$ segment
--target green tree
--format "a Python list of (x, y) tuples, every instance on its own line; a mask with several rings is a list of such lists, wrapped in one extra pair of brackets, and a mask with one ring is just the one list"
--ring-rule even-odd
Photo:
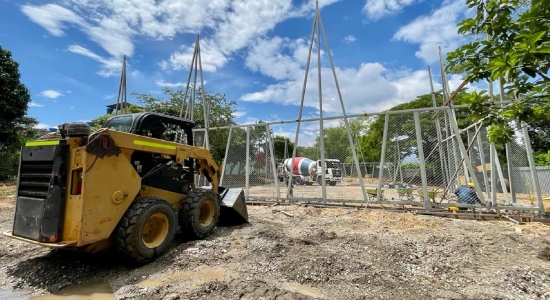
[[(330, 159), (337, 159), (341, 162), (352, 162), (352, 156), (349, 139), (344, 121), (342, 121), (335, 127), (329, 127), (324, 129), (325, 138), (324, 136), (325, 158)], [(349, 125), (352, 138), (354, 138), (367, 129), (367, 122), (365, 118), (357, 118), (348, 120)], [(319, 149), (320, 145), (320, 137), (316, 138), (315, 148)], [(320, 153), (316, 156), (320, 159)], [(356, 145), (356, 150), (359, 149)]]
[(489, 133), (490, 139), (500, 145), (512, 140), (514, 132), (509, 124), (513, 119), (530, 123), (534, 120), (549, 120), (550, 103), (549, 98), (550, 79), (548, 73), (550, 66), (550, 33), (548, 26), (550, 19), (550, 2), (546, 0), (521, 1), (517, 0), (465, 0), (469, 7), (476, 10), (475, 16), (458, 22), (460, 34), (477, 38), (448, 54), (448, 70), (457, 73), (465, 73), (465, 81), (474, 82), (489, 80), (494, 81), (502, 79), (505, 84), (506, 93), (518, 97), (521, 101), (503, 110), (499, 110), (485, 104), (489, 101), (486, 93), (472, 93), (467, 102), (472, 109), (475, 119), (485, 118), (484, 123), (492, 126)]
[[(406, 114), (390, 114), (389, 118), (387, 136), (386, 153), (394, 153), (397, 157), (386, 157), (387, 161), (395, 160), (396, 161), (412, 154), (417, 154), (416, 131), (413, 112)], [(380, 160), (384, 130), (385, 115), (379, 115), (369, 124), (365, 134), (359, 140), (360, 154), (362, 154), (361, 160), (368, 162), (375, 162)], [(425, 158), (437, 145), (438, 141), (436, 131), (436, 120), (431, 112), (420, 113), (420, 122)], [(431, 94), (425, 94), (417, 97), (415, 100), (401, 104), (391, 108), (390, 111), (432, 107), (432, 98)], [(461, 109), (455, 111), (459, 128), (463, 128), (472, 123), (469, 116), (472, 112), (468, 109)], [(464, 89), (455, 96), (454, 101), (457, 104), (462, 103), (468, 94)], [(436, 104), (440, 107), (443, 103), (443, 98), (441, 92), (436, 92)], [(438, 154), (432, 154), (432, 159), (439, 158)], [(441, 125), (445, 124), (441, 121)]]
[[(301, 146), (297, 146), (296, 149), (296, 156), (299, 156), (309, 158), (313, 160), (317, 160), (320, 159), (319, 149), (314, 146), (313, 147)], [(289, 158), (291, 158), (293, 152), (289, 152)]]
[[(91, 131), (95, 131), (101, 128), (106, 120), (115, 115), (114, 111), (113, 113), (109, 113), (101, 116), (93, 120), (93, 124), (91, 127)], [(134, 104), (130, 104), (125, 112), (126, 113), (136, 113), (143, 112), (146, 110)]]
[(546, 152), (541, 151), (534, 154), (534, 156), (535, 164), (539, 166), (550, 166), (550, 150), (549, 150)]
[[(174, 116), (179, 116), (182, 106), (184, 114), (188, 108), (190, 93), (188, 93), (187, 98), (184, 105), (184, 90), (175, 90), (165, 87), (163, 92), (166, 97), (156, 97), (149, 94), (133, 92), (132, 95), (136, 96), (141, 106), (147, 111), (159, 112)], [(227, 100), (224, 94), (211, 94), (206, 91), (205, 96), (207, 106), (210, 112), (208, 122), (209, 120), (209, 128), (228, 126), (237, 124), (233, 120), (234, 107), (236, 102)], [(225, 155), (225, 151), (228, 135), (228, 130), (209, 130), (209, 142), (210, 150), (215, 160), (220, 163)], [(202, 98), (202, 90), (198, 90), (196, 102), (193, 106), (193, 119), (196, 124), (196, 128), (205, 128)], [(203, 147), (203, 140), (196, 135), (196, 144)]]
[(36, 119), (27, 116), (23, 116), (14, 122), (14, 131), (18, 133), (15, 139), (15, 143), (9, 148), (0, 151), (0, 181), (10, 177), (16, 177), (18, 170), (20, 148), (24, 145), (26, 141), (33, 140), (37, 138), (39, 134), (39, 130), (34, 127), (38, 124)]
[(532, 148), (533, 152), (546, 151), (550, 150), (550, 119), (535, 119), (537, 120), (532, 120), (527, 124), (528, 132)]
[[(294, 149), (294, 143), (290, 141), (290, 139), (286, 137), (282, 136), (275, 136), (273, 140), (274, 153), (276, 160), (281, 161), (286, 158), (287, 158), (291, 157)], [(285, 143), (286, 145), (286, 151), (285, 150)], [(285, 158), (285, 153), (286, 153), (286, 157)]]
[(36, 124), (36, 120), (26, 117), (26, 113), (30, 102), (30, 94), (26, 86), (20, 80), (19, 64), (12, 58), (11, 52), (5, 49), (0, 46), (0, 106), (3, 108), (0, 111), (0, 141), (2, 141), (0, 145), (0, 179), (5, 179), (8, 177), (16, 175), (17, 171), (18, 152), (23, 141), (22, 133), (23, 129)]
[[(184, 91), (180, 90), (175, 90), (165, 87), (163, 92), (164, 96), (154, 96), (150, 94), (135, 92), (131, 94), (137, 97), (138, 105), (130, 105), (127, 113), (133, 113), (146, 111), (163, 113), (173, 116), (179, 116), (183, 103), (183, 109), (184, 115), (189, 103), (189, 93), (184, 105)], [(210, 128), (228, 126), (237, 124), (233, 120), (235, 101), (228, 101), (223, 94), (211, 94), (206, 91), (205, 96), (207, 105), (210, 111), (209, 120), (209, 124)], [(210, 150), (214, 158), (218, 163), (222, 162), (227, 144), (228, 130), (209, 130), (209, 142)], [(202, 99), (202, 91), (198, 91), (197, 102), (193, 107), (193, 119), (198, 129), (205, 127)], [(100, 128), (105, 120), (115, 114), (106, 114), (95, 119), (91, 130), (96, 130)], [(199, 146), (204, 146), (204, 139), (202, 135), (197, 134), (195, 137), (195, 144)], [(259, 128), (257, 131), (258, 139), (262, 137)], [(238, 135), (234, 130), (232, 139)], [(244, 137), (246, 137), (246, 133), (243, 129)], [(265, 132), (263, 135), (265, 141)]]

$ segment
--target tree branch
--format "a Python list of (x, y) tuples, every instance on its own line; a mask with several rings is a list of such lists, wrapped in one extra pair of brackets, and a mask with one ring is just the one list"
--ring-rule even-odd
[(537, 70), (536, 73), (540, 76), (546, 81), (549, 81), (550, 79), (550, 78), (543, 73), (539, 70)]

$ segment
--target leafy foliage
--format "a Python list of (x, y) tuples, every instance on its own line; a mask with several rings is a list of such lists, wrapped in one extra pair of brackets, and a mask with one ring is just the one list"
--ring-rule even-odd
[[(109, 113), (101, 116), (93, 120), (93, 125), (92, 125), (90, 130), (95, 131), (101, 128), (106, 120), (115, 115), (114, 111), (113, 113)], [(128, 108), (126, 109), (125, 113), (136, 113), (143, 112), (146, 110), (134, 104), (130, 104)]]
[(549, 94), (550, 80), (548, 73), (550, 66), (550, 33), (549, 29), (550, 13), (550, 2), (545, 0), (522, 1), (518, 0), (465, 0), (469, 7), (476, 10), (475, 16), (461, 21), (458, 25), (460, 34), (478, 38), (449, 53), (447, 58), (449, 71), (457, 73), (465, 73), (465, 80), (472, 82), (502, 79), (505, 84), (506, 94), (523, 100), (510, 107), (499, 111), (483, 106), (491, 100), (484, 94), (472, 95), (469, 104), (473, 111), (477, 111), (476, 119), (486, 117), (485, 124), (492, 126), (489, 133), (491, 140), (497, 143), (505, 143), (512, 139), (513, 131), (509, 126), (510, 120), (518, 120), (530, 123), (536, 120), (550, 120), (550, 109)]
[[(188, 107), (190, 110), (189, 102), (190, 94), (189, 92), (184, 104), (184, 90), (175, 90), (165, 87), (164, 90), (165, 98), (157, 97), (147, 94), (135, 92), (131, 94), (137, 97), (142, 107), (147, 111), (151, 111), (163, 113), (174, 116), (179, 116), (183, 105), (183, 109), (184, 115)], [(205, 91), (205, 97), (208, 108), (210, 112), (208, 122), (210, 128), (234, 125), (233, 117), (235, 101), (228, 101), (223, 94), (211, 94)], [(211, 130), (209, 134), (210, 149), (214, 159), (220, 162), (224, 156), (228, 134), (228, 130)], [(196, 128), (205, 128), (202, 98), (202, 90), (199, 90), (193, 106), (193, 120), (196, 124)]]
[[(127, 112), (132, 113), (147, 111), (162, 113), (173, 116), (179, 116), (183, 104), (183, 110), (184, 114), (189, 105), (190, 94), (187, 95), (186, 101), (184, 101), (184, 91), (180, 90), (175, 90), (165, 87), (163, 92), (165, 96), (154, 96), (150, 94), (134, 92), (131, 94), (137, 97), (139, 105), (130, 105)], [(228, 101), (223, 94), (209, 94), (206, 90), (205, 95), (206, 101), (210, 114), (208, 119), (210, 128), (234, 125), (233, 117), (235, 101)], [(210, 130), (209, 134), (210, 150), (215, 160), (219, 163), (224, 158), (228, 134), (228, 130)], [(196, 124), (196, 128), (205, 128), (202, 99), (202, 91), (199, 90), (196, 101), (200, 103), (195, 103), (193, 107), (193, 119)], [(115, 114), (106, 114), (95, 119), (91, 130), (96, 130), (100, 128), (105, 120)], [(234, 138), (238, 140), (240, 135), (242, 138), (242, 142), (246, 143), (246, 131), (242, 131), (234, 130), (232, 134)], [(257, 131), (254, 136), (258, 135), (258, 139), (265, 138), (265, 134)]]
[(0, 179), (4, 179), (17, 174), (17, 167), (19, 150), (25, 139), (24, 130), (28, 131), (32, 131), (32, 127), (37, 124), (36, 120), (25, 116), (30, 102), (30, 94), (26, 86), (20, 80), (19, 64), (12, 59), (11, 51), (3, 49), (0, 45), (0, 104), (1, 108), (0, 113)]
[[(276, 160), (281, 161), (286, 158), (291, 157), (294, 149), (294, 143), (290, 141), (290, 139), (286, 137), (282, 136), (275, 136), (273, 140), (274, 153)], [(285, 140), (286, 142), (286, 152), (285, 149)], [(286, 157), (285, 156), (286, 153)]]
[(530, 138), (532, 149), (535, 152), (550, 150), (550, 120), (546, 119), (540, 119), (534, 120), (527, 124), (528, 133)]
[[(403, 158), (417, 151), (416, 132), (413, 113), (408, 114), (390, 115), (389, 119), (387, 136), (389, 141), (386, 146), (388, 153), (397, 153)], [(382, 146), (385, 116), (380, 114), (373, 122), (369, 124), (365, 135), (360, 138), (359, 142), (360, 152), (363, 156), (360, 160), (370, 162), (376, 162), (380, 160)], [(436, 124), (436, 119), (432, 117), (432, 113), (422, 113), (420, 116), (420, 123), (422, 135), (424, 152), (425, 158), (438, 142), (435, 132)], [(433, 106), (431, 94), (423, 94), (412, 101), (398, 105), (389, 110), (392, 111), (429, 107)], [(472, 123), (471, 122), (474, 110), (462, 109), (456, 111), (457, 122), (460, 129)], [(469, 94), (465, 90), (461, 90), (454, 98), (455, 103), (460, 104), (465, 101)], [(439, 107), (443, 104), (443, 98), (440, 92), (436, 92), (436, 102)]]
[[(325, 159), (337, 159), (343, 162), (352, 162), (352, 156), (349, 139), (344, 121), (341, 121), (336, 127), (324, 127), (324, 133)], [(317, 160), (321, 159), (320, 146), (320, 138), (318, 135), (312, 147), (297, 146), (297, 156), (301, 156), (309, 158), (313, 160)], [(364, 132), (367, 128), (367, 118), (348, 119), (352, 139)], [(290, 151), (289, 158), (292, 154)], [(358, 148), (356, 144), (356, 151)]]
[(549, 150), (546, 152), (541, 151), (534, 154), (535, 165), (540, 166), (550, 166), (550, 150)]

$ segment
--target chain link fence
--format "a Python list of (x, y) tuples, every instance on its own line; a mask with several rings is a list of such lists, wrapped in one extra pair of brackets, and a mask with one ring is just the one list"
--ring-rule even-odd
[[(475, 183), (475, 188), (479, 197), (496, 205), (508, 205), (515, 203), (537, 206), (534, 181), (525, 143), (518, 127), (515, 141), (509, 144), (509, 151), (506, 155), (505, 145), (494, 145), (489, 142), (486, 128), (479, 124), (456, 124), (455, 113), (468, 113), (457, 111), (425, 108), (405, 111), (391, 111), (370, 116), (356, 116), (348, 118), (349, 134), (344, 118), (328, 118), (322, 122), (324, 139), (320, 135), (321, 122), (317, 119), (303, 120), (299, 122), (261, 123), (250, 125), (239, 125), (224, 129), (209, 129), (209, 139), (216, 135), (219, 140), (225, 137), (227, 142), (223, 154), (221, 184), (228, 187), (244, 187), (249, 199), (254, 200), (348, 202), (409, 204), (423, 206), (456, 203), (455, 191), (458, 187)], [(536, 169), (541, 186), (550, 187), (550, 166), (543, 166)], [(204, 145), (204, 131), (195, 130), (196, 146)], [(292, 165), (292, 158), (295, 151), (295, 159)], [(325, 164), (321, 163), (324, 155)]]
[[(507, 165), (507, 171), (510, 170), (511, 178), (511, 189), (513, 193), (512, 196), (515, 201), (521, 203), (527, 203), (532, 205), (536, 205), (537, 201), (536, 197), (535, 184), (533, 176), (534, 174), (538, 177), (545, 177), (543, 176), (539, 176), (538, 168), (535, 168), (535, 173), (533, 174), (530, 167), (528, 153), (526, 147), (527, 140), (523, 133), (523, 128), (518, 124), (514, 124), (514, 128), (516, 133), (513, 142), (509, 144), (510, 150), (510, 159)], [(540, 185), (542, 189), (544, 185)]]

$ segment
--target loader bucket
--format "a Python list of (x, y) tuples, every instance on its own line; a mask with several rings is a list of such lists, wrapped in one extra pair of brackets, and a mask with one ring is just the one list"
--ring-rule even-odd
[(230, 188), (226, 189), (222, 187), (220, 187), (221, 194), (220, 195), (221, 202), (220, 203), (220, 217), (218, 223), (221, 226), (228, 226), (237, 225), (245, 223), (248, 223), (248, 215), (246, 202), (244, 194), (244, 190), (241, 188)]

